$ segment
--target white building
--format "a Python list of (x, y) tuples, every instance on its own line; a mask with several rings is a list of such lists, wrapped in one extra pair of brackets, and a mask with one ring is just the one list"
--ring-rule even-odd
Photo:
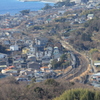
[(49, 46), (48, 48), (47, 46), (47, 50), (52, 51), (53, 49), (53, 48)]
[(100, 83), (100, 73), (95, 73), (97, 74), (93, 74), (91, 77), (92, 81), (95, 81)]
[(95, 14), (88, 14), (87, 17), (88, 21), (89, 20), (93, 19), (94, 15)]
[(14, 44), (16, 45), (11, 45), (10, 48), (11, 51), (15, 51), (19, 50), (19, 49), (18, 45)]
[(0, 59), (8, 57), (6, 56), (8, 55), (1, 53), (0, 53)]
[(17, 73), (17, 70), (13, 69), (4, 69), (0, 72), (4, 74), (7, 73)]

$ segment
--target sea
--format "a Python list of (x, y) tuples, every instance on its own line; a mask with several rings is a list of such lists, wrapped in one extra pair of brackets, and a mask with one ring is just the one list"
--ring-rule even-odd
[(14, 15), (18, 13), (23, 10), (37, 11), (44, 7), (46, 3), (50, 3), (48, 4), (52, 6), (54, 5), (54, 3), (48, 2), (38, 2), (40, 1), (36, 2), (37, 1), (29, 2), (21, 2), (17, 0), (0, 0), (0, 15), (3, 14), (10, 13), (10, 15)]

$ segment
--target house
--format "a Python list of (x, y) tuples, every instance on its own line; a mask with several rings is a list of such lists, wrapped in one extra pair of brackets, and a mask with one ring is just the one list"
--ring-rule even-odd
[(55, 55), (59, 54), (59, 50), (57, 49), (55, 49), (53, 53)]
[(39, 77), (37, 79), (36, 77), (36, 82), (41, 82), (47, 80), (45, 78)]
[(100, 84), (100, 73), (96, 73), (96, 74), (91, 75), (91, 80), (94, 81), (99, 82)]
[(14, 69), (4, 69), (0, 72), (4, 74), (9, 73), (7, 74), (14, 73), (18, 73), (18, 71)]
[(9, 32), (5, 32), (5, 33), (8, 37), (10, 34)]
[(6, 68), (10, 69), (14, 69), (16, 67), (14, 66), (10, 66)]
[(52, 68), (52, 64), (49, 63), (48, 68), (51, 69)]
[(34, 55), (35, 53), (35, 48), (33, 48), (31, 47), (27, 53), (27, 55)]
[(7, 66), (7, 62), (5, 61), (0, 61), (0, 70), (5, 69)]
[(46, 56), (51, 57), (52, 53), (52, 51), (47, 50), (44, 52), (44, 56)]
[(7, 54), (0, 53), (0, 59), (7, 58)]
[(100, 72), (100, 61), (98, 60), (99, 61), (94, 61), (94, 69), (96, 72)]
[(2, 69), (1, 73), (17, 73), (17, 70), (13, 69), (16, 67), (14, 66), (10, 66), (8, 67), (4, 68), (6, 69)]
[(16, 77), (20, 75), (17, 73), (10, 73), (10, 76), (13, 76)]
[(30, 51), (35, 53), (36, 50), (34, 46), (33, 48), (32, 44), (30, 47)]
[(14, 63), (24, 63), (24, 59), (22, 58), (16, 58), (18, 59), (14, 59), (13, 62)]
[(28, 81), (28, 78), (25, 76), (24, 75), (16, 77), (16, 80), (19, 81)]
[(22, 54), (27, 54), (28, 53), (30, 49), (27, 47), (26, 47), (22, 49)]
[(13, 57), (13, 59), (17, 59), (21, 58), (21, 55), (17, 54), (16, 53)]
[(0, 65), (7, 65), (7, 61), (3, 60), (5, 61), (0, 61)]
[(88, 14), (87, 16), (87, 20), (89, 20), (93, 19), (94, 15), (95, 14)]
[(20, 39), (18, 40), (17, 41), (17, 45), (19, 46), (23, 46), (25, 42), (23, 41), (25, 40)]
[(40, 64), (36, 62), (31, 62), (27, 63), (27, 68), (30, 68), (34, 70), (40, 70)]
[(35, 38), (35, 44), (39, 46), (45, 46), (48, 40), (47, 38), (43, 37), (39, 37)]
[(58, 47), (56, 46), (55, 45), (54, 50), (58, 50)]
[(36, 58), (33, 54), (33, 56), (27, 56), (29, 57), (25, 60), (28, 62), (32, 62), (32, 61), (36, 62)]
[(50, 63), (50, 59), (52, 59), (48, 56), (44, 56), (42, 59), (42, 64), (49, 64)]
[(34, 72), (32, 71), (28, 71), (26, 70), (20, 73), (20, 77), (21, 76), (23, 75), (27, 77), (29, 80), (34, 77)]
[(46, 49), (50, 51), (54, 50), (53, 49), (52, 47), (48, 46)]
[(58, 11), (58, 13), (59, 15), (63, 15), (66, 11), (62, 10), (64, 11)]
[(57, 59), (62, 55), (58, 52), (60, 51), (56, 48), (53, 53), (54, 60), (55, 59)]
[(26, 40), (26, 44), (30, 45), (34, 43), (33, 42), (32, 40)]
[(34, 76), (37, 78), (42, 77), (46, 74), (45, 73), (41, 71), (38, 71), (34, 73)]
[(18, 45), (16, 43), (15, 45), (11, 45), (10, 47), (10, 51), (18, 51), (19, 49)]
[(27, 64), (28, 63), (24, 62), (20, 64), (21, 68), (27, 68)]
[(100, 66), (100, 61), (94, 61), (94, 65), (97, 67)]
[(10, 40), (4, 40), (3, 43), (5, 45), (10, 45)]
[(40, 71), (46, 72), (44, 71), (49, 70), (49, 67), (45, 66), (40, 68), (42, 70)]
[(26, 63), (25, 63), (23, 58), (18, 58), (13, 60), (13, 65), (17, 67), (15, 68), (26, 68)]
[(37, 52), (36, 53), (36, 59), (39, 60), (37, 59), (41, 60), (43, 56), (43, 52), (41, 51)]
[(35, 23), (31, 21), (27, 23), (26, 27), (29, 27), (34, 25)]
[(7, 65), (0, 65), (0, 71), (7, 68)]

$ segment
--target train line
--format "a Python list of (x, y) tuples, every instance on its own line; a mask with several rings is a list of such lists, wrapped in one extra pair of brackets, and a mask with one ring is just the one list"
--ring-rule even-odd
[[(70, 70), (66, 73), (61, 76), (60, 78), (65, 78), (66, 80), (70, 80), (74, 79), (74, 78), (79, 76), (87, 70), (89, 63), (85, 57), (81, 54), (74, 50), (75, 49), (72, 50), (72, 46), (71, 48), (69, 48), (68, 47), (68, 42), (67, 44), (63, 42), (65, 44), (63, 44), (66, 49), (67, 49), (68, 48), (70, 50), (74, 52), (72, 53), (74, 54), (76, 59), (75, 58), (76, 61), (75, 66), (73, 66), (71, 70)], [(70, 47), (70, 46), (69, 45), (69, 47)], [(66, 48), (66, 47), (67, 47), (67, 48)]]

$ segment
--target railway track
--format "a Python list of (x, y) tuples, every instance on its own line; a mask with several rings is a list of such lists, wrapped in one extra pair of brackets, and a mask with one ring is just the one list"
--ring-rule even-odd
[[(61, 78), (65, 78), (66, 80), (72, 80), (73, 78), (80, 76), (82, 73), (84, 73), (87, 69), (89, 64), (89, 62), (87, 61), (87, 59), (81, 54), (76, 51), (74, 49), (72, 50), (72, 47), (70, 45), (68, 46), (68, 43), (65, 43), (63, 41), (64, 45), (63, 45), (66, 49), (73, 51), (75, 56), (76, 56), (77, 59), (76, 61), (76, 67), (71, 69), (70, 71), (62, 75), (62, 77)], [(66, 47), (67, 47), (67, 48)], [(69, 47), (69, 48), (68, 48)], [(71, 48), (70, 48), (71, 47)]]
[(67, 80), (70, 80), (74, 78), (79, 76), (87, 70), (88, 63), (86, 59), (85, 61), (85, 58), (80, 55), (79, 59), (80, 63), (79, 67), (72, 70), (74, 72), (70, 72), (73, 74), (65, 79)]

